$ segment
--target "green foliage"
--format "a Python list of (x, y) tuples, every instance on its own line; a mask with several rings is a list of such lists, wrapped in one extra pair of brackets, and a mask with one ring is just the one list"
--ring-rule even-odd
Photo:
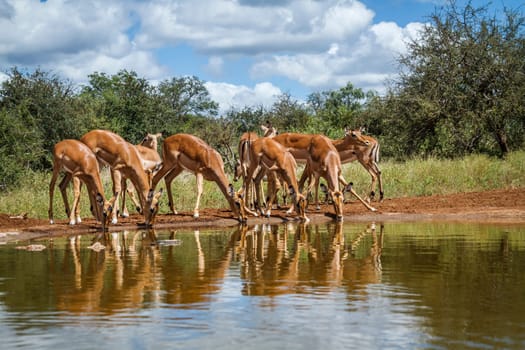
[(340, 137), (342, 131), (347, 127), (355, 128), (365, 126), (362, 119), (358, 117), (363, 111), (367, 99), (374, 96), (373, 92), (365, 93), (361, 88), (356, 88), (349, 82), (347, 85), (337, 90), (333, 90), (313, 93), (308, 96), (307, 100), (310, 107), (313, 111), (318, 123), (318, 131), (331, 137)]
[(0, 111), (0, 165), (0, 189), (5, 189), (12, 185), (16, 185), (32, 165), (38, 165), (40, 160), (43, 156), (43, 141), (38, 129), (27, 123), (34, 123), (33, 118), (19, 118), (19, 114), (15, 111), (10, 111), (3, 107)]
[(307, 126), (311, 121), (311, 118), (308, 113), (306, 107), (293, 98), (288, 94), (281, 94), (268, 113), (266, 120), (270, 121), (273, 126), (277, 128), (277, 130), (281, 132), (290, 131), (295, 131), (297, 132), (304, 131)]
[(419, 37), (410, 43), (408, 53), (400, 58), (402, 68), (400, 77), (383, 102), (388, 108), (382, 109), (385, 126), (383, 130), (388, 138), (402, 141), (402, 153), (408, 155), (429, 154), (450, 157), (480, 152), (503, 155), (511, 149), (517, 149), (523, 146), (525, 125), (523, 97), (525, 93), (525, 41), (523, 34), (525, 18), (517, 12), (506, 11), (503, 19), (488, 16), (486, 8), (474, 8), (470, 3), (461, 9), (452, 1), (431, 16), (431, 23), (425, 26)]
[[(63, 139), (77, 137), (86, 129), (87, 121), (82, 113), (77, 115), (78, 111), (83, 111), (82, 105), (78, 104), (75, 98), (75, 92), (71, 84), (48, 72), (44, 72), (38, 69), (31, 73), (24, 73), (14, 67), (8, 74), (9, 79), (3, 82), (0, 92), (0, 107), (13, 119), (19, 120), (14, 124), (27, 128), (26, 134), (32, 134), (31, 139), (40, 138), (41, 142), (38, 148), (30, 152), (41, 157), (37, 160), (33, 159), (31, 163), (31, 168), (43, 168), (51, 166), (49, 154), (54, 144)], [(24, 138), (19, 139), (13, 136), (22, 131), (12, 130), (14, 134), (10, 136), (11, 141), (15, 143), (23, 142)], [(27, 147), (23, 145), (12, 145), (16, 148)]]

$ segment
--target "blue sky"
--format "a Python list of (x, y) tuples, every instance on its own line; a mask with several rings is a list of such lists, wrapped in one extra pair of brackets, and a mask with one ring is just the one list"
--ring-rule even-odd
[[(385, 80), (396, 76), (396, 56), (405, 52), (407, 40), (417, 39), (417, 34), (432, 12), (443, 1), (411, 0), (196, 0), (91, 0), (79, 1), (57, 0), (0, 0), (0, 81), (6, 78), (5, 72), (14, 66), (25, 69), (39, 68), (52, 71), (76, 83), (85, 83), (89, 74), (96, 71), (114, 74), (122, 69), (133, 70), (153, 83), (174, 77), (193, 75), (205, 81), (212, 98), (220, 103), (221, 111), (246, 106), (271, 105), (279, 94), (288, 93), (301, 101), (312, 92), (336, 89), (349, 83), (366, 90), (385, 91)], [(524, 3), (514, 0), (493, 2), (492, 9), (500, 9), (504, 6), (515, 8)], [(482, 1), (473, 1), (474, 5), (487, 4)], [(466, 2), (457, 0), (460, 7)]]

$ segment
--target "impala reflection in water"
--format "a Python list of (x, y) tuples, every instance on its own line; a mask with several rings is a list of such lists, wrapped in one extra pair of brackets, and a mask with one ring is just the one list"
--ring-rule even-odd
[[(347, 245), (345, 241), (342, 223), (328, 224), (325, 230), (320, 231), (320, 227), (303, 224), (289, 224), (285, 226), (283, 232), (279, 233), (276, 226), (258, 225), (250, 227), (243, 227), (238, 234), (237, 242), (235, 246), (236, 258), (241, 264), (241, 278), (246, 281), (242, 292), (248, 295), (260, 295), (310, 292), (310, 287), (322, 287), (323, 290), (342, 286), (344, 281), (354, 281), (346, 286), (353, 288), (364, 283), (379, 283), (381, 279), (381, 252), (383, 236), (383, 225), (380, 232), (376, 233), (375, 224), (371, 224)], [(373, 242), (368, 255), (357, 258), (355, 252), (359, 245), (362, 238), (367, 235), (373, 236)], [(324, 238), (327, 231), (330, 239)]]
[[(203, 238), (198, 230), (189, 235), (186, 231), (177, 245), (165, 245), (161, 243), (178, 241), (176, 231), (170, 232), (167, 239), (158, 239), (156, 231), (109, 233), (102, 233), (90, 239), (84, 236), (73, 236), (66, 239), (63, 261), (52, 261), (57, 268), (49, 270), (56, 302), (56, 309), (76, 314), (93, 313), (103, 313), (112, 314), (120, 310), (144, 307), (149, 308), (164, 304), (183, 306), (187, 304), (209, 302), (212, 295), (219, 292), (232, 262), (240, 264), (241, 292), (246, 295), (277, 295), (291, 293), (306, 293), (313, 287), (323, 291), (344, 285), (351, 289), (367, 283), (379, 283), (381, 279), (381, 249), (383, 232), (376, 233), (375, 225), (370, 225), (349, 242), (345, 242), (342, 223), (334, 223), (322, 228), (304, 224), (287, 224), (281, 231), (279, 226), (260, 225), (252, 226), (243, 225), (231, 233), (224, 244), (220, 238), (206, 233)], [(356, 251), (363, 237), (373, 236), (373, 242), (367, 255), (356, 257)]]
[[(286, 225), (242, 225), (233, 228), (105, 233), (0, 245), (0, 334), (5, 348), (69, 348), (74, 343), (76, 349), (111, 348), (152, 348), (162, 346), (187, 349), (229, 349), (237, 345), (257, 349), (328, 348), (332, 349), (365, 348), (492, 348), (521, 349), (525, 347), (524, 299), (525, 229), (522, 225), (493, 225), (446, 223), (421, 223), (355, 224), (332, 222), (318, 226), (289, 221)], [(47, 248), (37, 252), (14, 248), (36, 242)]]

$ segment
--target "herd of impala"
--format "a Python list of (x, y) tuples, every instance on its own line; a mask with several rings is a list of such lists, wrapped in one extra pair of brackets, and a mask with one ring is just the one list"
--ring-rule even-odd
[[(49, 221), (53, 223), (53, 197), (56, 181), (61, 171), (65, 174), (59, 185), (70, 225), (81, 222), (79, 204), (81, 184), (86, 184), (92, 213), (105, 231), (109, 223), (117, 223), (118, 211), (123, 218), (129, 215), (125, 203), (126, 193), (130, 196), (138, 212), (143, 213), (147, 227), (153, 225), (158, 211), (162, 190), (155, 192), (155, 188), (161, 180), (165, 180), (170, 210), (177, 215), (170, 184), (184, 169), (196, 175), (197, 195), (193, 216), (198, 219), (200, 199), (203, 191), (203, 179), (215, 182), (227, 200), (235, 218), (242, 222), (247, 220), (248, 215), (269, 217), (278, 191), (282, 189), (292, 202), (287, 214), (295, 212), (301, 221), (309, 222), (306, 212), (308, 202), (306, 194), (315, 189), (315, 206), (319, 209), (318, 193), (319, 181), (322, 176), (327, 184), (321, 186), (325, 193), (325, 199), (333, 203), (336, 220), (343, 221), (344, 192), (349, 191), (365, 206), (372, 211), (377, 210), (368, 204), (374, 197), (376, 180), (379, 184), (380, 200), (384, 197), (378, 160), (379, 144), (373, 137), (362, 135), (362, 130), (346, 130), (343, 139), (333, 140), (319, 134), (277, 133), (272, 125), (260, 126), (265, 133), (261, 138), (256, 132), (247, 132), (241, 136), (235, 178), (242, 178), (244, 185), (236, 192), (225, 173), (223, 160), (218, 152), (196, 136), (185, 134), (177, 134), (165, 138), (162, 144), (162, 158), (157, 151), (159, 134), (147, 134), (139, 145), (131, 144), (115, 133), (104, 130), (94, 130), (87, 133), (79, 140), (67, 139), (56, 144), (53, 151), (53, 171), (49, 191)], [(363, 200), (352, 188), (352, 182), (348, 183), (342, 176), (341, 165), (358, 159), (371, 176), (372, 180), (370, 194)], [(105, 197), (100, 172), (101, 165), (109, 166), (113, 185), (112, 190), (113, 196), (109, 199)], [(74, 199), (70, 208), (66, 188), (71, 181), (73, 185)], [(268, 181), (267, 196), (263, 198), (261, 182), (265, 177)], [(301, 178), (297, 180), (297, 162), (305, 165)], [(114, 209), (120, 196), (121, 210)], [(308, 179), (309, 185), (303, 194), (303, 187)], [(131, 187), (127, 186), (127, 180), (131, 180)]]

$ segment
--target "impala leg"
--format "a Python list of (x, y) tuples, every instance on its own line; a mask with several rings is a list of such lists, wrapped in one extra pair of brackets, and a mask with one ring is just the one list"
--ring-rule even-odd
[[(275, 172), (272, 171), (267, 173), (267, 187), (266, 204), (268, 207), (268, 202), (274, 203), (277, 196), (277, 192), (279, 191), (280, 187), (280, 183), (278, 178), (277, 177)], [(278, 208), (279, 207), (278, 203), (276, 203)]]
[[(81, 223), (82, 221), (80, 213), (81, 209), (80, 208), (80, 199), (81, 189), (82, 183), (78, 177), (73, 177), (73, 192), (75, 196), (72, 208), (72, 213), (74, 213), (74, 215), (76, 223)], [(76, 204), (75, 202), (76, 199)]]
[(203, 177), (202, 173), (196, 173), (196, 178), (197, 192), (197, 196), (193, 217), (198, 219), (199, 215), (199, 210), (200, 200), (203, 190)]
[(127, 208), (125, 204), (125, 196), (126, 192), (129, 196), (129, 197), (133, 203), (137, 212), (141, 213), (142, 212), (141, 207), (141, 205), (135, 195), (135, 188), (133, 184), (131, 182), (129, 186), (128, 186), (126, 180), (122, 183), (125, 184), (125, 188), (124, 185), (122, 189), (123, 195), (123, 209), (127, 215), (123, 216), (126, 214), (122, 213), (121, 215), (122, 217), (128, 217), (129, 215)]
[(384, 194), (382, 180), (382, 176), (381, 171), (377, 164), (377, 163), (374, 162), (374, 167), (378, 181), (379, 186), (380, 196), (379, 201), (382, 202), (384, 198)]
[(354, 195), (366, 208), (374, 212), (378, 210), (376, 209), (371, 206), (365, 201), (353, 190), (352, 185), (354, 185), (350, 182), (345, 189), (345, 191), (348, 191)]
[[(250, 186), (254, 183), (252, 183), (252, 177), (255, 172), (257, 169), (257, 167), (252, 166), (248, 168), (244, 183), (243, 184), (243, 191), (245, 194), (250, 190)], [(251, 210), (246, 204), (248, 202), (245, 202), (244, 209), (244, 211), (251, 215), (256, 216), (256, 218), (259, 214), (255, 211)]]
[(59, 184), (59, 189), (60, 189), (64, 205), (67, 217), (70, 218), (71, 216), (71, 208), (70, 208), (68, 199), (67, 194), (67, 186), (71, 180), (72, 178), (72, 174), (68, 173), (67, 173)]
[(314, 180), (315, 182), (315, 186), (314, 184), (315, 190), (315, 207), (317, 211), (320, 211), (321, 209), (319, 201), (319, 178), (318, 178)]
[(288, 200), (288, 191), (285, 189), (288, 187), (288, 183), (287, 182), (283, 180), (283, 183), (281, 183), (281, 189), (282, 193), (281, 198), (282, 196), (283, 207), (287, 205), (288, 203), (287, 198)]
[[(122, 175), (120, 171), (111, 169), (111, 174), (113, 185), (113, 193), (121, 193), (122, 183)], [(112, 213), (112, 218), (111, 223), (115, 225), (118, 221), (118, 210), (114, 210)], [(118, 207), (118, 202), (117, 205)]]
[(259, 204), (259, 210), (262, 216), (263, 215), (269, 216), (268, 211), (271, 212), (271, 207), (267, 207), (267, 213), (265, 213), (261, 204), (262, 204), (262, 195), (261, 197), (262, 188), (261, 184), (264, 176), (267, 172), (264, 168), (260, 168), (260, 170), (258, 171), (256, 176), (253, 181), (254, 182), (257, 200)]
[(369, 203), (374, 200), (375, 194), (375, 190), (377, 177), (375, 172), (372, 168), (368, 167), (367, 170), (369, 173), (371, 177), (371, 182), (370, 193), (368, 197), (367, 199), (366, 197), (367, 202)]
[[(126, 193), (132, 191), (132, 189), (127, 187), (127, 179), (123, 177), (122, 176), (121, 182), (121, 186), (122, 192), (120, 198), (120, 216), (124, 218), (130, 217), (129, 216), (129, 214), (126, 203)], [(130, 196), (131, 198), (131, 194), (130, 192)]]
[[(183, 171), (183, 168), (179, 167), (175, 167), (166, 175), (165, 180), (166, 187), (168, 198), (168, 205), (170, 209), (173, 214), (177, 214), (179, 213), (175, 210), (174, 205), (172, 193), (171, 186), (172, 181)], [(157, 176), (156, 174), (155, 177)]]
[(73, 189), (74, 197), (72, 207), (69, 218), (70, 219), (69, 224), (71, 225), (75, 225), (75, 224), (80, 222), (81, 221), (76, 221), (75, 214), (79, 205), (80, 193), (80, 180), (77, 176), (73, 177)]

